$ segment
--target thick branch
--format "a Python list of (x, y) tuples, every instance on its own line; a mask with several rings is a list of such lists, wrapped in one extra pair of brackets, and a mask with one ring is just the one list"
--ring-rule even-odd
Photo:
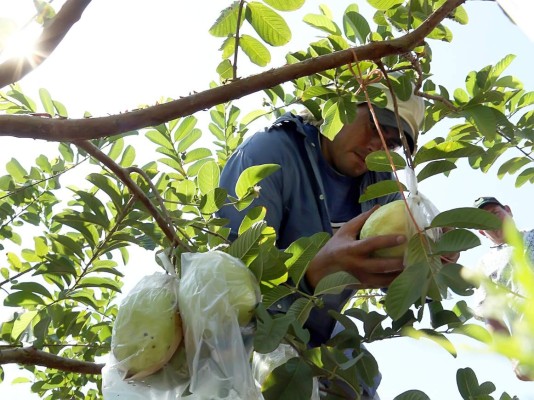
[(104, 364), (70, 359), (59, 356), (31, 347), (21, 348), (0, 350), (0, 365), (4, 364), (15, 363), (25, 365), (36, 365), (68, 372), (71, 372), (87, 374), (100, 374)]
[(399, 38), (381, 42), (376, 42), (352, 49), (337, 52), (275, 69), (186, 97), (163, 104), (122, 114), (98, 118), (82, 119), (54, 119), (20, 115), (0, 115), (0, 136), (41, 139), (51, 141), (76, 141), (100, 138), (160, 124), (181, 117), (187, 116), (204, 109), (260, 91), (297, 78), (311, 75), (325, 70), (342, 66), (354, 61), (354, 51), (359, 60), (376, 60), (389, 55), (406, 53), (423, 42), (425, 38), (442, 20), (466, 0), (447, 0), (443, 6), (431, 15), (423, 24), (413, 31)]
[(43, 30), (36, 42), (34, 50), (30, 57), (15, 57), (8, 60), (0, 65), (0, 88), (18, 81), (27, 74), (44, 62), (60, 43), (73, 25), (80, 19), (83, 12), (92, 0), (68, 0), (57, 14)]

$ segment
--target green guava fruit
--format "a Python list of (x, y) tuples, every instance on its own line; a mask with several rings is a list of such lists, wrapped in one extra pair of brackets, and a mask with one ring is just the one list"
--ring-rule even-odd
[[(182, 341), (183, 336), (181, 316), (178, 311), (177, 293), (170, 284), (157, 287), (142, 287), (138, 290), (134, 289), (125, 299), (119, 308), (112, 335), (112, 345), (113, 353), (118, 362), (117, 368), (124, 373), (124, 379), (140, 379), (152, 374), (162, 368), (171, 358)], [(169, 277), (161, 273), (162, 277)]]
[(186, 324), (192, 319), (198, 318), (198, 312), (208, 318), (225, 318), (230, 317), (231, 313), (236, 313), (239, 326), (245, 326), (251, 321), (256, 306), (260, 300), (259, 286), (255, 277), (242, 261), (226, 253), (219, 251), (212, 251), (204, 253), (190, 253), (182, 255), (182, 268), (183, 276), (180, 284), (179, 301), (181, 305), (188, 304), (187, 309), (181, 310)]
[[(360, 239), (383, 235), (405, 235), (409, 240), (409, 226), (405, 202), (402, 200), (397, 200), (384, 205), (374, 211), (366, 221), (363, 226), (360, 233)], [(378, 258), (396, 258), (403, 257), (407, 247), (407, 242), (394, 247), (376, 250), (372, 255)]]

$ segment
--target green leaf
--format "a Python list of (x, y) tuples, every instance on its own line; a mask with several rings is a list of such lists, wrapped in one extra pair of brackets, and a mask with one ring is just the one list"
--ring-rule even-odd
[(49, 114), (52, 118), (55, 114), (55, 112), (52, 99), (48, 90), (44, 88), (40, 88), (39, 91), (40, 98), (44, 108), (45, 112)]
[(464, 109), (463, 112), (465, 114), (468, 121), (471, 122), (484, 137), (489, 140), (494, 140), (496, 135), (497, 122), (497, 118), (493, 108), (487, 106), (479, 105), (475, 105), (475, 106)]
[(68, 117), (68, 113), (66, 108), (61, 102), (57, 101), (53, 101), (53, 104), (56, 111), (57, 115), (61, 117), (66, 118)]
[(309, 25), (315, 28), (323, 31), (333, 35), (341, 35), (341, 32), (338, 26), (331, 19), (324, 15), (310, 14), (304, 15), (303, 21)]
[(26, 311), (14, 322), (12, 331), (11, 332), (11, 337), (15, 340), (19, 340), (20, 336), (27, 330), (38, 313), (35, 309), (34, 311)]
[(132, 145), (128, 145), (122, 155), (119, 165), (125, 168), (132, 166), (135, 160), (136, 154), (135, 149)]
[(321, 133), (329, 139), (333, 140), (340, 131), (343, 126), (343, 120), (340, 107), (338, 103), (337, 99), (329, 99), (325, 104), (322, 113), (323, 118), (323, 122), (320, 129)]
[(463, 208), (458, 208), (445, 211), (440, 213), (432, 220), (431, 227), (450, 227), (485, 230), (493, 230), (500, 229), (502, 223), (501, 220), (491, 213), (484, 210), (472, 207), (465, 207)]
[(219, 16), (216, 21), (209, 30), (210, 34), (216, 37), (227, 37), (235, 34), (237, 30), (239, 9), (240, 2), (234, 1), (230, 7), (224, 9)]
[(424, 162), (447, 158), (475, 157), (484, 154), (484, 150), (478, 146), (463, 142), (453, 141), (445, 141), (447, 142), (440, 143), (432, 147), (423, 147), (416, 153), (415, 160), (416, 164), (420, 164)]
[(12, 286), (12, 289), (17, 290), (23, 291), (24, 292), (28, 292), (44, 296), (52, 300), (52, 296), (48, 290), (42, 285), (36, 282), (22, 282)]
[(8, 92), (7, 95), (17, 100), (25, 107), (25, 111), (33, 112), (37, 112), (36, 106), (34, 101), (30, 98), (18, 90), (13, 88), (13, 89)]
[(438, 332), (427, 329), (417, 330), (411, 328), (406, 330), (406, 333), (411, 337), (416, 339), (425, 338), (430, 340), (434, 342), (450, 353), (451, 355), (455, 357), (457, 356), (457, 352), (455, 347), (445, 335)]
[(368, 186), (358, 200), (360, 203), (366, 201), (376, 198), (381, 197), (388, 194), (396, 193), (400, 191), (407, 191), (405, 185), (400, 182), (392, 180), (385, 180)]
[(516, 57), (514, 54), (511, 54), (507, 55), (492, 67), (488, 78), (493, 82), (495, 82), (504, 71), (513, 61)]
[(263, 221), (259, 221), (241, 235), (232, 243), (228, 249), (227, 253), (239, 259), (243, 259), (252, 251), (257, 250), (258, 246), (258, 241), (262, 236), (263, 231), (268, 225)]
[(364, 44), (370, 34), (371, 30), (369, 25), (367, 21), (358, 11), (358, 7), (355, 3), (351, 5), (349, 5), (345, 11), (343, 18), (343, 25), (345, 36), (350, 40), (355, 43), (359, 43)]
[(523, 167), (531, 162), (527, 157), (514, 157), (501, 165), (498, 170), (497, 175), (500, 180), (507, 174), (513, 174)]
[(219, 183), (220, 172), (218, 164), (212, 160), (208, 160), (200, 169), (198, 173), (197, 180), (198, 189), (199, 189), (201, 193), (205, 194), (211, 191), (217, 187)]
[(150, 130), (146, 132), (145, 136), (151, 141), (156, 144), (168, 149), (173, 150), (173, 145), (171, 140), (169, 136), (164, 134), (157, 130)]
[(404, 0), (367, 0), (370, 5), (375, 8), (382, 11), (386, 11), (403, 3), (404, 3)]
[(392, 283), (389, 287), (385, 300), (385, 305), (387, 312), (394, 320), (400, 318), (415, 302), (421, 298), (422, 291), (427, 285), (427, 268), (425, 263), (415, 263), (407, 267)]
[(45, 303), (42, 297), (32, 292), (20, 291), (15, 291), (17, 292), (12, 292), (5, 297), (4, 301), (4, 305), (12, 307), (19, 307), (39, 305), (44, 305)]
[(292, 320), (297, 321), (300, 325), (304, 325), (304, 323), (308, 320), (310, 313), (314, 306), (314, 302), (310, 299), (301, 297), (295, 300), (291, 305), (287, 312), (287, 316), (291, 318)]
[(470, 249), (478, 246), (481, 244), (480, 240), (478, 236), (472, 232), (464, 229), (456, 229), (449, 231), (445, 232), (437, 244), (436, 248), (434, 250), (434, 254), (440, 254), (453, 253), (462, 251)]
[(233, 77), (233, 67), (231, 63), (228, 59), (225, 59), (217, 66), (216, 71), (219, 75), (221, 79), (221, 80), (225, 80), (232, 79)]
[(84, 287), (95, 287), (97, 288), (104, 287), (117, 292), (121, 292), (120, 288), (121, 284), (113, 279), (101, 277), (94, 277), (85, 277), (81, 279), (78, 283), (77, 287), (83, 288)]
[(291, 32), (289, 27), (285, 21), (280, 15), (270, 8), (258, 2), (247, 2), (246, 18), (261, 38), (263, 40), (271, 46), (281, 46), (287, 44), (291, 39)]
[(298, 285), (304, 274), (309, 263), (330, 237), (329, 233), (323, 232), (319, 232), (309, 237), (302, 237), (290, 244), (290, 245), (284, 252), (292, 256), (285, 263), (289, 271), (289, 274), (295, 285)]
[(265, 3), (276, 9), (280, 11), (294, 11), (302, 7), (302, 6), (305, 2), (305, 0), (264, 0)]
[(436, 160), (438, 161), (433, 161), (424, 166), (422, 170), (417, 174), (417, 181), (420, 182), (425, 179), (438, 174), (445, 173), (457, 168), (453, 162), (446, 160)]
[(423, 392), (419, 390), (409, 390), (401, 394), (396, 396), (393, 400), (431, 400), (430, 397)]
[(452, 330), (452, 333), (459, 334), (470, 337), (483, 343), (488, 344), (492, 343), (492, 335), (483, 327), (479, 325), (475, 324), (465, 324), (460, 326), (456, 327)]
[(16, 182), (23, 183), (27, 181), (26, 175), (27, 176), (28, 175), (27, 171), (24, 169), (17, 159), (13, 158), (6, 164), (6, 170)]
[(318, 98), (328, 99), (332, 97), (337, 96), (337, 92), (335, 90), (322, 86), (310, 86), (305, 89), (302, 96), (302, 100), (308, 100)]
[(356, 279), (353, 275), (343, 271), (328, 275), (319, 281), (314, 291), (314, 296), (317, 296), (325, 294), (338, 294), (340, 293), (349, 286), (359, 283), (358, 279)]
[(202, 137), (202, 132), (198, 129), (194, 129), (182, 139), (179, 142), (176, 150), (178, 153), (186, 151), (191, 146)]
[(462, 273), (463, 266), (453, 263), (444, 265), (440, 270), (436, 278), (436, 280), (442, 283), (448, 287), (457, 294), (461, 296), (468, 296), (473, 294), (474, 288), (473, 284), (467, 281), (463, 278)]
[(295, 357), (274, 369), (264, 382), (262, 388), (262, 394), (266, 400), (310, 400), (313, 387), (313, 376), (311, 367), (302, 358)]
[(258, 40), (252, 36), (243, 34), (240, 39), (239, 45), (252, 62), (257, 65), (263, 67), (269, 64), (271, 60), (271, 55), (268, 49)]
[[(382, 172), (392, 172), (393, 170), (386, 152), (387, 151), (381, 150), (370, 153), (366, 158), (365, 162), (369, 170), (373, 171)], [(406, 168), (406, 162), (404, 158), (399, 154), (395, 152), (391, 151), (389, 153), (392, 159), (393, 164), (396, 170), (400, 170)]]
[(257, 329), (254, 338), (254, 347), (255, 351), (265, 354), (274, 351), (278, 346), (287, 332), (293, 320), (285, 315), (273, 318), (266, 310), (264, 306), (261, 304), (256, 308), (257, 324)]
[(276, 286), (266, 291), (262, 292), (262, 301), (265, 306), (269, 307), (281, 299), (290, 295), (294, 292), (290, 287), (284, 286)]
[(235, 190), (236, 194), (240, 199), (248, 193), (250, 188), (252, 188), (262, 180), (277, 171), (281, 167), (277, 164), (264, 164), (262, 165), (252, 166), (244, 170), (240, 175), (236, 183)]
[(534, 181), (534, 168), (528, 168), (524, 170), (518, 175), (518, 176), (516, 180), (515, 187), (519, 187), (528, 182), (533, 183)]

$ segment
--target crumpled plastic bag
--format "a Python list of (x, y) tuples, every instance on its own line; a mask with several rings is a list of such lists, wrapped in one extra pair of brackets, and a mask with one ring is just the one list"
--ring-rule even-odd
[[(213, 251), (205, 253), (182, 253), (180, 292), (179, 296), (185, 331), (185, 344), (191, 379), (189, 390), (192, 394), (183, 398), (199, 400), (259, 400), (264, 398), (253, 380), (251, 368), (251, 357), (254, 326), (253, 322), (241, 327), (239, 323), (240, 317), (238, 311), (242, 306), (238, 299), (250, 299), (250, 285), (254, 285), (254, 304), (260, 301), (259, 287), (254, 276), (239, 259), (220, 251)], [(221, 271), (225, 268), (244, 268), (236, 274), (226, 274)], [(230, 291), (234, 303), (230, 304)], [(248, 283), (243, 281), (250, 278)]]

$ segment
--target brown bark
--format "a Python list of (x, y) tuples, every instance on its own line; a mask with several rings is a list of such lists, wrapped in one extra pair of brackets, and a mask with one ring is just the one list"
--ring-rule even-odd
[(407, 53), (423, 42), (426, 36), (449, 14), (466, 0), (447, 0), (442, 7), (432, 14), (423, 24), (413, 31), (399, 38), (382, 42), (377, 42), (307, 60), (296, 64), (288, 65), (246, 78), (234, 81), (226, 85), (211, 89), (166, 103), (122, 114), (86, 119), (55, 119), (21, 115), (0, 115), (0, 136), (8, 136), (39, 139), (50, 141), (61, 141), (70, 142), (100, 138), (160, 124), (181, 117), (190, 115), (198, 111), (254, 93), (300, 77), (306, 76), (353, 62), (355, 53), (359, 60), (376, 60), (389, 55)]
[(59, 356), (31, 347), (20, 348), (0, 349), (0, 365), (4, 364), (15, 363), (25, 365), (36, 365), (68, 372), (73, 372), (87, 374), (100, 374), (104, 364), (71, 359), (66, 358)]
[(19, 57), (11, 58), (0, 65), (0, 88), (4, 87), (10, 84), (18, 81), (34, 69), (44, 62), (60, 43), (75, 23), (80, 20), (82, 13), (92, 0), (68, 0), (56, 15), (44, 29), (35, 44), (35, 49), (30, 58)]

